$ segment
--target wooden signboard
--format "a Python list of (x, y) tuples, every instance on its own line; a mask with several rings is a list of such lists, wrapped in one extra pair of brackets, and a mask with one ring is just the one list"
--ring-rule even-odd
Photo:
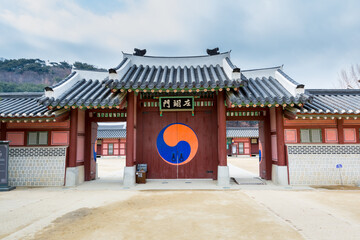
[(160, 111), (193, 111), (194, 109), (194, 97), (192, 96), (172, 96), (170, 97), (160, 97), (159, 99), (159, 103)]

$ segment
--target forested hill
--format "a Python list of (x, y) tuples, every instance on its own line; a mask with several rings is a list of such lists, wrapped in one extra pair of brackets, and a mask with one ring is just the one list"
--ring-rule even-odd
[(45, 62), (44, 60), (36, 59), (13, 59), (9, 60), (0, 58), (0, 92), (38, 92), (43, 91), (44, 87), (52, 85), (60, 81), (68, 75), (69, 75), (73, 66), (77, 69), (90, 70), (101, 70), (94, 66), (86, 63), (76, 62), (73, 65), (66, 62)]

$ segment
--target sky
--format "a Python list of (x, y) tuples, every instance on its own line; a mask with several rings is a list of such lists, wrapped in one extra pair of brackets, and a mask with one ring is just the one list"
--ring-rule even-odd
[(207, 48), (219, 47), (221, 52), (231, 51), (231, 58), (234, 64), (245, 70), (284, 65), (284, 72), (297, 81), (304, 84), (306, 88), (333, 88), (338, 87), (339, 72), (344, 69), (349, 69), (351, 65), (360, 64), (360, 1), (356, 0), (230, 0), (76, 0), (72, 1), (60, 0), (0, 0), (0, 56), (7, 59), (28, 58), (38, 58), (51, 61), (84, 62), (106, 69), (117, 66), (122, 60), (122, 52), (132, 53), (134, 48), (147, 49), (147, 55), (158, 56), (178, 56), (205, 55)]

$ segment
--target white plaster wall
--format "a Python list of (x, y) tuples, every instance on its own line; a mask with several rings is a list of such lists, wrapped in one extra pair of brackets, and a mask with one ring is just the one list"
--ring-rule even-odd
[[(340, 173), (344, 184), (345, 185), (351, 185), (356, 184), (360, 179), (360, 144), (288, 144), (288, 155), (289, 169), (290, 185), (337, 185), (341, 184)], [(343, 164), (341, 169), (336, 168), (336, 164)]]

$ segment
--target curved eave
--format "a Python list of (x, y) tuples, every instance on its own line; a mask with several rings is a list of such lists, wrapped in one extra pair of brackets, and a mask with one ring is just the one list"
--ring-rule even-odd
[(226, 104), (227, 107), (232, 108), (238, 108), (247, 107), (245, 108), (254, 107), (276, 107), (283, 106), (281, 107), (292, 106), (290, 107), (298, 106), (302, 107), (304, 103), (298, 103), (292, 102), (288, 103), (282, 102), (266, 102), (262, 103), (256, 102), (250, 102), (246, 104), (246, 103), (241, 104), (233, 103), (230, 102), (230, 104)]
[(113, 88), (112, 91), (129, 92), (137, 92), (135, 93), (142, 92), (150, 92), (152, 93), (157, 92), (161, 93), (162, 92), (171, 92), (175, 93), (180, 92), (184, 93), (185, 92), (211, 92), (224, 91), (228, 91), (232, 90), (237, 91), (239, 87), (242, 87), (244, 83), (240, 85), (235, 87), (236, 86), (222, 87), (218, 87), (210, 88), (212, 87), (204, 88), (203, 87), (197, 88), (148, 88), (143, 88), (145, 89), (137, 88)]
[(39, 103), (45, 106), (49, 109), (73, 109), (78, 108), (82, 109), (99, 108), (114, 108), (121, 109), (126, 106), (126, 92), (114, 91), (110, 91), (112, 90), (106, 86), (112, 82), (108, 80), (101, 82), (98, 80), (81, 80), (76, 83), (73, 87), (69, 89), (56, 99), (52, 97), (46, 97), (39, 100)]
[(63, 108), (67, 110), (74, 109), (78, 109), (76, 108), (83, 109), (122, 109), (126, 108), (126, 104), (125, 106), (113, 105), (86, 105), (88, 106), (80, 105), (81, 106), (73, 105), (68, 105), (62, 106), (56, 105), (58, 106), (49, 106), (50, 109), (59, 109)]
[(47, 115), (37, 116), (33, 116), (9, 117), (0, 117), (0, 121), (3, 122), (18, 123), (22, 122), (29, 123), (39, 122), (37, 123), (46, 122), (60, 122), (68, 119), (69, 117), (69, 112), (64, 109), (61, 109), (55, 113)]
[(328, 114), (310, 113), (306, 114), (302, 113), (297, 113), (295, 119), (311, 119), (309, 120), (318, 119), (348, 119), (346, 120), (352, 119), (356, 120), (356, 119), (360, 118), (360, 114)]
[(287, 106), (294, 107), (301, 107), (308, 102), (308, 100), (307, 96), (290, 97), (266, 97), (260, 98), (250, 97), (246, 97), (242, 95), (235, 97), (231, 91), (227, 92), (226, 102), (226, 106), (229, 108), (254, 107), (280, 107), (278, 106), (287, 107)]
[(32, 117), (34, 118), (28, 117), (23, 117), (21, 118), (0, 118), (0, 121), (4, 123), (6, 122), (15, 123), (19, 123), (23, 122), (28, 123), (32, 123), (39, 122), (37, 123), (46, 122), (55, 122), (57, 121), (55, 117)]

